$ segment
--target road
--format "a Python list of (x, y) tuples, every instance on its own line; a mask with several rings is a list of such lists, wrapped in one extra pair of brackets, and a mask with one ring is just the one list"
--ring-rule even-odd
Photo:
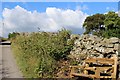
[(17, 67), (16, 62), (13, 55), (11, 50), (11, 46), (9, 45), (0, 45), (0, 79), (3, 78), (22, 78), (22, 75), (19, 69), (18, 70), (18, 65)]

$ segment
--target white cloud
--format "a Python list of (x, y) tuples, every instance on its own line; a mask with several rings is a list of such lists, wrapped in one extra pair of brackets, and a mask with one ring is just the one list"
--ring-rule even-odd
[(20, 32), (24, 32), (39, 31), (37, 30), (38, 26), (42, 31), (56, 31), (62, 28), (63, 27), (67, 28), (68, 29), (78, 29), (76, 28), (83, 29), (81, 28), (83, 23), (85, 19), (88, 15), (79, 10), (71, 10), (69, 9), (65, 10), (53, 7), (50, 7), (46, 8), (46, 12), (40, 13), (36, 11), (30, 12), (32, 11), (27, 11), (27, 10), (19, 6), (14, 7), (16, 8), (10, 9), (4, 8), (3, 13), (4, 29), (5, 34), (3, 35), (7, 35), (10, 32), (16, 31)]

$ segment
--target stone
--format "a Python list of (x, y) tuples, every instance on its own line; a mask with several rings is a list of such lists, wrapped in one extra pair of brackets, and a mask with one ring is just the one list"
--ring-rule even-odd
[(114, 53), (114, 49), (112, 48), (106, 48), (105, 51), (105, 53)]
[(109, 39), (110, 41), (110, 43), (119, 43), (119, 39), (115, 37), (113, 37)]
[(87, 52), (87, 50), (84, 50), (80, 53), (82, 54), (86, 54)]
[(115, 55), (119, 55), (119, 52), (118, 51), (114, 52), (117, 54)]
[(70, 54), (73, 55), (75, 54), (74, 51), (70, 51)]
[(112, 44), (106, 44), (106, 47), (109, 48), (114, 48), (114, 45)]
[(80, 45), (80, 41), (79, 40), (75, 40), (74, 44), (75, 46), (79, 46)]
[(70, 37), (70, 39), (79, 39), (80, 35), (76, 34), (71, 34)]
[(101, 54), (100, 53), (98, 58), (102, 58), (105, 57)]
[(104, 43), (110, 43), (110, 40), (106, 38), (104, 38), (103, 41), (100, 42)]
[(86, 49), (90, 50), (91, 48), (92, 50), (93, 46), (89, 45), (85, 47), (87, 48)]
[[(83, 60), (82, 58), (94, 58), (92, 57), (97, 58), (105, 58), (103, 57), (112, 58), (110, 57), (114, 54), (119, 56), (120, 58), (119, 54), (120, 56), (120, 41), (119, 41), (120, 39), (119, 39), (115, 37), (113, 37), (109, 39), (95, 36), (96, 35), (90, 35), (86, 34), (88, 35), (83, 35), (79, 36), (79, 38), (74, 41), (74, 45), (72, 50), (70, 51), (70, 55), (71, 54), (73, 59), (80, 60), (79, 62), (81, 62), (81, 58)], [(74, 38), (74, 36), (70, 37), (73, 38)]]
[(80, 49), (76, 49), (75, 52), (75, 54), (80, 54), (82, 50)]
[(107, 43), (103, 41), (100, 42), (100, 43), (102, 47), (106, 47)]
[(81, 38), (83, 39), (87, 39), (91, 36), (88, 34), (84, 34), (86, 35), (82, 35)]
[(114, 44), (114, 50), (118, 50), (120, 46), (120, 44)]
[(89, 40), (97, 42), (100, 42), (101, 40), (102, 39), (94, 35), (91, 35), (89, 38)]
[(85, 49), (85, 47), (82, 43), (79, 47), (82, 49)]
[(75, 51), (77, 48), (74, 46), (72, 50), (73, 51)]
[(95, 57), (99, 57), (100, 53), (92, 53), (91, 55)]
[(91, 41), (91, 44), (94, 45), (95, 41)]
[(97, 43), (97, 44), (95, 45), (99, 47), (103, 45), (101, 43)]
[(102, 53), (105, 53), (105, 49), (107, 48), (101, 47), (94, 47), (95, 50)]

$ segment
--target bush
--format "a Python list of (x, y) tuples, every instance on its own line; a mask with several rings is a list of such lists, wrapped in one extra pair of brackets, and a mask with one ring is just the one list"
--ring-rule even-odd
[(11, 33), (8, 34), (8, 39), (14, 38), (18, 35), (21, 35), (19, 33), (15, 32)]
[(57, 61), (59, 61), (61, 59), (66, 59), (69, 52), (72, 48), (72, 46), (67, 44), (67, 39), (71, 38), (70, 37), (70, 31), (63, 29), (57, 33), (51, 33), (43, 32), (37, 33), (33, 33), (28, 36), (22, 36), (20, 35), (15, 38), (16, 39), (12, 41), (12, 48), (15, 54), (17, 60), (19, 64), (20, 68), (25, 76), (26, 77), (53, 77), (55, 76), (55, 72), (57, 69)]
[(3, 41), (7, 41), (9, 39), (5, 38), (1, 38), (0, 40)]
[(108, 38), (112, 37), (116, 37), (120, 38), (120, 29), (118, 29), (114, 28), (116, 29), (111, 29), (110, 31), (110, 29), (105, 31), (102, 35), (104, 37)]

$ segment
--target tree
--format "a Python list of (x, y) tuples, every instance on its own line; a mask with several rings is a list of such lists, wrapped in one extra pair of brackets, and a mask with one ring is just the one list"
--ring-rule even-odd
[(100, 33), (101, 30), (104, 30), (104, 23), (105, 15), (101, 14), (96, 14), (92, 16), (88, 16), (85, 20), (84, 24), (83, 25), (84, 28), (86, 29), (85, 34), (90, 34), (88, 33), (95, 34)]
[(117, 13), (111, 11), (106, 14), (97, 14), (90, 16), (87, 17), (84, 22), (83, 27), (84, 27), (86, 31), (85, 30), (84, 34), (93, 34), (98, 36), (107, 37), (107, 38), (112, 37), (120, 37), (120, 18)]
[(9, 33), (8, 35), (8, 39), (14, 38), (18, 35), (20, 34), (16, 32), (12, 32), (14, 33)]
[(108, 12), (108, 14), (105, 14), (105, 16), (104, 25), (105, 25), (107, 30), (112, 29), (119, 28), (120, 26), (120, 18), (117, 13), (113, 12)]
[(108, 37), (106, 38), (112, 37), (116, 37), (120, 38), (120, 18), (117, 13), (113, 12), (108, 12), (108, 14), (105, 14), (105, 18), (104, 22), (105, 28), (106, 28), (104, 33), (101, 35), (104, 37)]

